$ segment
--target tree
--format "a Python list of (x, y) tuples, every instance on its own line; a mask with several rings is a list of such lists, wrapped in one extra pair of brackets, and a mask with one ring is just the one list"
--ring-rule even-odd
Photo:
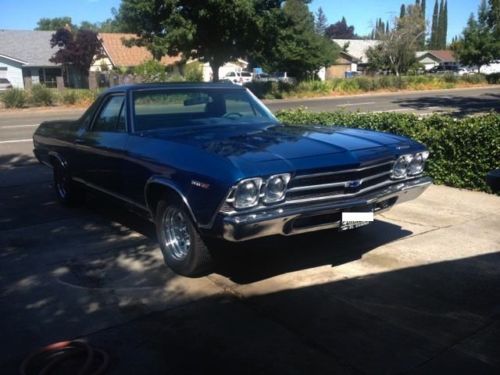
[(168, 53), (168, 41), (166, 40), (167, 30), (167, 24), (170, 20), (169, 17), (173, 16), (175, 2), (170, 0), (162, 2), (151, 0), (123, 0), (115, 18), (129, 30), (135, 30), (136, 38), (122, 41), (129, 46), (135, 45), (147, 48), (151, 53), (155, 60), (159, 60)]
[(182, 55), (185, 60), (192, 58), (209, 63), (212, 69), (214, 80), (218, 80), (218, 74), (220, 66), (229, 61), (245, 56), (251, 50), (252, 44), (259, 36), (259, 27), (258, 18), (260, 14), (280, 7), (282, 0), (206, 0), (202, 1), (188, 0), (123, 0), (120, 7), (118, 18), (125, 28), (135, 30), (137, 37), (131, 40), (127, 44), (137, 45), (146, 47), (158, 61), (164, 55)]
[(72, 24), (72, 17), (57, 17), (55, 18), (42, 18), (37, 22), (37, 26), (34, 30), (45, 31), (54, 31), (63, 28), (68, 27), (75, 30), (75, 25)]
[(481, 66), (489, 63), (500, 56), (500, 43), (497, 37), (495, 28), (491, 26), (491, 13), (495, 13), (495, 8), (487, 4), (486, 0), (482, 0), (478, 12), (478, 16), (477, 21), (473, 14), (470, 15), (467, 25), (463, 31), (461, 36), (456, 42), (452, 44), (452, 48), (457, 56), (460, 62), (465, 65), (477, 66), (479, 70)]
[(488, 14), (488, 24), (497, 40), (500, 41), (500, 0), (489, 0), (489, 6), (490, 10)]
[(376, 20), (376, 24), (372, 32), (371, 37), (373, 39), (382, 39), (388, 32), (389, 34), (390, 26), (389, 21), (385, 22), (380, 18)]
[(444, 8), (444, 0), (441, 0), (440, 3), (439, 7), (438, 20), (437, 30), (436, 41), (436, 47), (437, 49), (441, 49), (445, 48), (446, 43), (446, 39), (443, 44), (443, 38), (446, 38), (445, 33), (446, 35), (445, 29)]
[(417, 0), (417, 4), (420, 8), (421, 16), (423, 20), (424, 26), (424, 32), (421, 36), (419, 40), (419, 48), (424, 50), (425, 46), (425, 38), (427, 26), (426, 17), (426, 0), (422, 0), (419, 4), (418, 0)]
[(441, 39), (441, 48), (445, 49), (447, 45), (447, 41), (448, 21), (448, 11), (447, 2), (448, 1), (444, 0), (444, 5), (442, 18), (442, 22), (443, 24), (441, 34), (442, 32)]
[(395, 26), (388, 33), (381, 36), (381, 42), (375, 47), (369, 48), (367, 52), (370, 70), (381, 70), (389, 69), (398, 76), (402, 73), (407, 72), (409, 68), (416, 64), (416, 58), (415, 53), (418, 47), (419, 40), (423, 31), (423, 20), (419, 8), (413, 5), (409, 5), (406, 9), (406, 15), (402, 18), (397, 18), (393, 21)]
[(405, 4), (402, 4), (400, 10), (400, 14), (399, 18), (403, 18), (405, 15)]
[(59, 48), (55, 54), (51, 57), (50, 61), (57, 64), (70, 65), (82, 74), (82, 76), (88, 79), (89, 69), (95, 59), (103, 56), (102, 44), (98, 38), (96, 32), (89, 30), (80, 30), (73, 32), (65, 28), (59, 28), (52, 36), (50, 43), (52, 48), (57, 47)]
[(435, 3), (433, 12), (432, 21), (431, 36), (429, 46), (432, 49), (437, 49), (438, 41), (438, 23), (439, 19), (438, 6), (438, 0), (435, 0)]
[(286, 71), (291, 75), (301, 79), (311, 76), (323, 67), (327, 67), (334, 63), (338, 56), (340, 48), (327, 37), (317, 34), (314, 27), (314, 18), (307, 5), (307, 1), (301, 0), (287, 0), (282, 9), (282, 24), (278, 31), (275, 47), (265, 55), (267, 64), (271, 69)]
[(354, 26), (349, 26), (346, 21), (345, 17), (342, 17), (341, 21), (335, 22), (337, 23), (332, 24), (326, 28), (325, 33), (326, 36), (331, 39), (358, 39), (360, 36), (356, 35)]
[(92, 23), (88, 21), (82, 21), (79, 26), (78, 29), (92, 30), (98, 32), (112, 33), (123, 32), (127, 32), (121, 26), (117, 19), (109, 18), (102, 22)]
[(316, 33), (320, 35), (325, 35), (325, 32), (328, 26), (328, 21), (326, 16), (322, 8), (320, 6), (319, 8), (316, 15), (315, 26)]

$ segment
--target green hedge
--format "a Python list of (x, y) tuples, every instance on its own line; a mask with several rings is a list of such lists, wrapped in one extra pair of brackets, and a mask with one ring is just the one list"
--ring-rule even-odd
[(294, 124), (337, 125), (389, 132), (410, 137), (426, 145), (431, 153), (426, 169), (436, 183), (455, 187), (486, 191), (490, 191), (485, 182), (485, 175), (492, 169), (500, 168), (500, 113), (495, 113), (458, 119), (445, 115), (434, 115), (422, 118), (413, 114), (387, 113), (366, 114), (343, 112), (319, 113), (312, 113), (302, 109), (288, 111), (281, 111), (277, 115), (280, 120), (287, 124)]

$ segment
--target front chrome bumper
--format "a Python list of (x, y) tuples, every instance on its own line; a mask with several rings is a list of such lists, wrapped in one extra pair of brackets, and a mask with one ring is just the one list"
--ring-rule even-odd
[(327, 229), (336, 228), (340, 226), (342, 211), (353, 211), (370, 210), (377, 214), (390, 209), (393, 205), (415, 199), (425, 191), (432, 183), (432, 179), (428, 177), (421, 177), (402, 182), (397, 182), (382, 189), (349, 199), (338, 199), (333, 201), (276, 208), (254, 213), (247, 213), (239, 215), (227, 216), (223, 217), (223, 238), (229, 241), (241, 241), (274, 235), (291, 235)]

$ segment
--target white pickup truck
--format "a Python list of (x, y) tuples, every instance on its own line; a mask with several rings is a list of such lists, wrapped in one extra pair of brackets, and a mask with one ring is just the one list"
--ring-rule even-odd
[(243, 71), (239, 72), (233, 71), (226, 74), (223, 79), (228, 80), (235, 84), (242, 85), (246, 83), (252, 82), (253, 78), (252, 74), (249, 72)]

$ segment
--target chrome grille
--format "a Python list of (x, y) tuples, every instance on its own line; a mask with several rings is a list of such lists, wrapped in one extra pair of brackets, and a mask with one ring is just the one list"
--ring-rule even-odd
[(300, 202), (310, 200), (319, 200), (352, 196), (362, 192), (371, 190), (390, 182), (390, 176), (394, 160), (384, 162), (358, 168), (303, 175), (298, 175), (289, 182), (287, 193), (287, 203)]

